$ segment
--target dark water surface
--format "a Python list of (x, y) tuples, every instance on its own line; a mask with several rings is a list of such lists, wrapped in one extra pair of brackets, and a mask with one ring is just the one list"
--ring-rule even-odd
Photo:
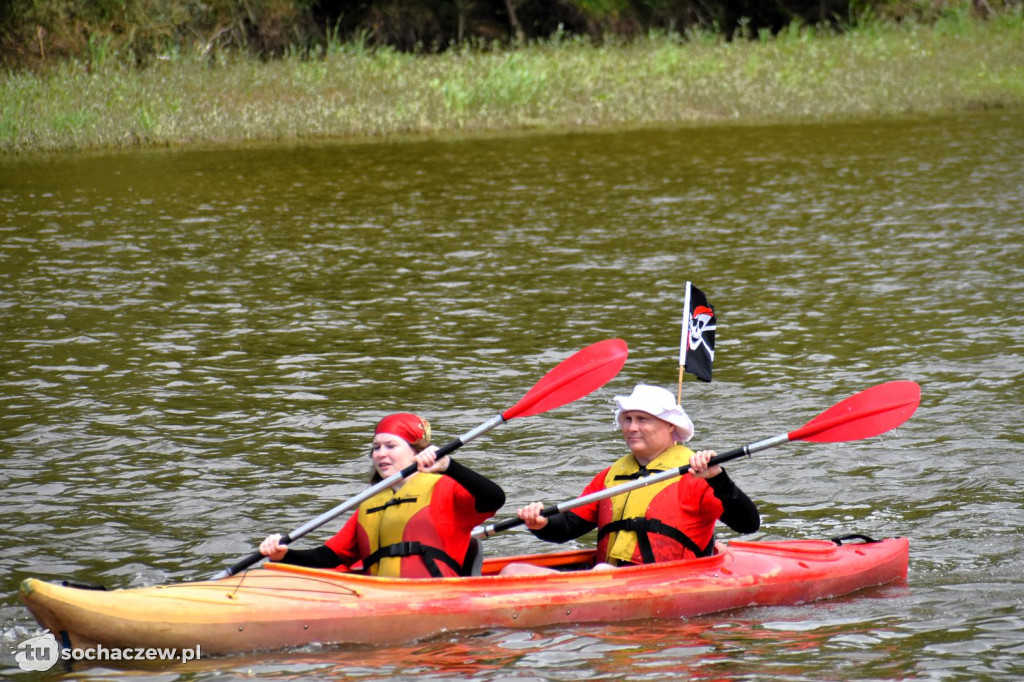
[[(755, 538), (822, 538), (851, 532), (911, 538), (909, 581), (811, 605), (749, 609), (695, 619), (447, 635), (402, 647), (323, 648), (216, 659), (162, 672), (161, 679), (294, 678), (441, 680), (713, 679), (718, 680), (1016, 680), (1024, 676), (1024, 415), (1024, 119), (998, 112), (940, 119), (793, 127), (726, 128), (454, 141), (0, 159), (0, 511), (0, 675), (21, 675), (10, 651), (39, 629), (16, 597), (20, 580), (32, 576), (128, 587), (205, 577), (244, 555), (268, 532), (292, 529), (363, 488), (371, 426), (386, 412), (409, 408), (427, 416), (442, 443), (514, 404), (551, 366), (591, 342), (621, 336), (632, 350), (624, 371), (599, 393), (548, 414), (514, 421), (463, 449), (459, 457), (504, 484), (510, 500), (500, 517), (533, 498), (554, 503), (574, 496), (596, 471), (625, 451), (611, 418), (611, 398), (643, 380), (674, 388), (683, 285), (689, 279), (708, 293), (720, 316), (714, 383), (684, 382), (683, 403), (697, 424), (695, 446), (724, 449), (794, 429), (842, 398), (884, 380), (911, 379), (923, 385), (923, 405), (912, 420), (892, 434), (852, 444), (788, 444), (729, 467), (733, 477), (763, 509), (764, 525)], [(549, 549), (521, 532), (488, 540), (491, 556)], [(307, 547), (326, 538), (334, 524), (306, 540)]]

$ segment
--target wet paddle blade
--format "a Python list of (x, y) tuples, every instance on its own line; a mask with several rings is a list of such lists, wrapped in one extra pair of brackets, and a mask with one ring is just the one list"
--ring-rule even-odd
[(788, 434), (790, 440), (801, 440), (815, 442), (837, 442), (857, 440), (875, 436), (898, 427), (910, 418), (920, 403), (921, 387), (913, 381), (895, 381), (877, 385), (855, 394), (828, 409), (800, 428)]
[(627, 344), (622, 339), (609, 339), (591, 345), (578, 351), (548, 372), (517, 404), (502, 413), (504, 420), (535, 415), (565, 405), (587, 395), (601, 387), (617, 375), (624, 365), (628, 354)]

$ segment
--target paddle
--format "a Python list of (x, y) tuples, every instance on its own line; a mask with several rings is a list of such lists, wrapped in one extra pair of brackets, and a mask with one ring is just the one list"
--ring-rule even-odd
[[(907, 421), (920, 403), (920, 386), (912, 381), (896, 381), (877, 385), (849, 397), (820, 414), (799, 429), (737, 448), (713, 457), (709, 462), (709, 467), (795, 440), (815, 442), (840, 442), (869, 438), (893, 429)], [(565, 502), (544, 508), (540, 515), (547, 517), (684, 474), (691, 468), (687, 464)], [(523, 520), (512, 518), (474, 529), (473, 537), (485, 538), (524, 524)]]
[[(591, 345), (577, 352), (553, 368), (513, 406), (438, 449), (437, 458), (445, 456), (501, 424), (515, 418), (537, 415), (575, 401), (601, 387), (618, 374), (627, 359), (628, 349), (623, 340), (609, 339)], [(281, 538), (281, 545), (290, 544), (311, 531), (354, 508), (395, 483), (414, 474), (418, 466), (414, 463), (404, 469), (375, 484), (356, 496), (294, 530)], [(229, 577), (261, 561), (266, 557), (257, 551), (213, 576), (212, 581)]]

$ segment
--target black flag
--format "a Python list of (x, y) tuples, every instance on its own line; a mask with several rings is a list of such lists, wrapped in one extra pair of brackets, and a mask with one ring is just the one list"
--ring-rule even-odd
[(712, 365), (714, 358), (716, 319), (713, 306), (709, 303), (705, 294), (687, 281), (680, 349), (680, 366), (701, 380), (707, 382), (712, 381)]

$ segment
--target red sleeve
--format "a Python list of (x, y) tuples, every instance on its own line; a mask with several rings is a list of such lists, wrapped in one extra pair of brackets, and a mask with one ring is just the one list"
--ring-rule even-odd
[(480, 512), (476, 511), (476, 498), (460, 484), (450, 477), (444, 476), (434, 487), (429, 507), (430, 522), (443, 545), (444, 550), (459, 562), (465, 557), (473, 527), (494, 515), (494, 511)]
[(337, 534), (325, 542), (325, 545), (341, 558), (341, 565), (350, 566), (361, 560), (359, 549), (358, 536), (359, 527), (358, 522), (358, 511), (348, 519), (348, 521)]
[[(694, 479), (703, 484), (698, 505), (700, 516), (705, 519), (713, 523), (719, 519), (724, 510), (721, 500), (715, 495), (713, 490), (706, 479)], [(680, 505), (685, 508), (685, 504), (682, 499), (683, 493), (682, 488), (685, 486), (680, 486)]]
[(442, 477), (437, 486), (431, 500), (431, 505), (440, 504), (447, 505), (451, 511), (447, 514), (440, 514), (437, 516), (451, 518), (454, 527), (467, 531), (495, 515), (495, 511), (481, 512), (476, 511), (476, 498), (466, 488), (450, 477)]
[[(598, 520), (598, 508), (599, 502), (593, 502), (574, 508), (569, 511), (590, 523), (597, 524)], [(608, 467), (596, 475), (586, 487), (579, 497), (583, 497), (592, 493), (598, 492), (606, 489), (605, 480), (611, 467)]]

